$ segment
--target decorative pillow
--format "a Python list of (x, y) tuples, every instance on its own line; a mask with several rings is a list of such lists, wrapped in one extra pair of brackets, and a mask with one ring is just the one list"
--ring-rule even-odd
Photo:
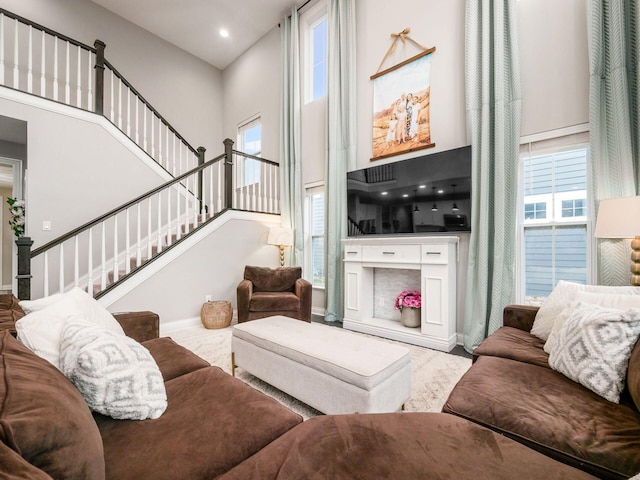
[(20, 300), (19, 305), (23, 310), (27, 314), (37, 311), (41, 310), (45, 308), (58, 302), (64, 298), (64, 294), (60, 293), (37, 299), (33, 300)]
[(575, 296), (579, 291), (593, 293), (627, 295), (640, 295), (640, 287), (623, 286), (625, 287), (613, 286), (585, 285), (560, 280), (557, 284), (549, 296), (544, 302), (537, 313), (531, 331), (532, 334), (546, 341), (550, 334), (556, 319), (563, 311), (568, 306), (575, 300)]
[(610, 294), (592, 293), (584, 291), (578, 291), (575, 295), (573, 302), (569, 305), (557, 316), (548, 338), (544, 346), (544, 350), (548, 353), (550, 353), (557, 340), (558, 333), (579, 302), (591, 305), (595, 305), (606, 308), (611, 308), (621, 310), (626, 310), (632, 308), (636, 308), (640, 309), (640, 295), (620, 295)]
[(60, 345), (62, 330), (67, 319), (72, 316), (79, 316), (89, 322), (107, 329), (121, 336), (125, 336), (123, 329), (111, 314), (94, 299), (81, 289), (75, 288), (61, 296), (57, 301), (31, 313), (16, 322), (17, 337), (27, 347), (59, 368), (60, 364)]
[(558, 333), (558, 338), (549, 358), (550, 367), (593, 391), (611, 402), (618, 403), (625, 381), (629, 358), (640, 334), (640, 309), (619, 310), (579, 303)]
[[(32, 465), (42, 470), (55, 479), (84, 480), (105, 480), (105, 469), (103, 443), (97, 426), (85, 402), (79, 392), (60, 371), (19, 343), (8, 331), (0, 332), (0, 441)], [(0, 461), (0, 478), (5, 470), (1, 467), (10, 468), (16, 475), (20, 471), (16, 465), (14, 470), (10, 463)], [(34, 474), (19, 478), (37, 478)], [(0, 452), (3, 459), (5, 453)]]
[(65, 323), (62, 334), (60, 365), (63, 372), (76, 386), (91, 409), (99, 413), (118, 419), (142, 420), (159, 418), (167, 407), (167, 397), (162, 375), (156, 363), (148, 350), (131, 338), (119, 335), (100, 327), (72, 318)]

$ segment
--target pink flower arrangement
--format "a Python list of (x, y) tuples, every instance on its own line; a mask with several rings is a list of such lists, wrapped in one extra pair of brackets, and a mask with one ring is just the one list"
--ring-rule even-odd
[(419, 291), (415, 291), (405, 290), (398, 295), (395, 302), (394, 307), (402, 312), (404, 307), (415, 308), (421, 308), (421, 295)]

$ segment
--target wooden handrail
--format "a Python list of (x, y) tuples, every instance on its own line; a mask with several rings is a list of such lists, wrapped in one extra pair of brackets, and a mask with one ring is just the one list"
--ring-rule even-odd
[(178, 183), (193, 174), (201, 171), (219, 161), (226, 158), (226, 154), (222, 154), (208, 161), (201, 165), (139, 196), (130, 201), (63, 235), (32, 251), (31, 252), (31, 259), (46, 251), (66, 241), (84, 231), (99, 224), (105, 220), (152, 196), (157, 193)]
[(236, 150), (232, 150), (233, 154), (247, 158), (253, 159), (264, 163), (276, 166), (279, 166), (279, 163), (274, 161), (270, 160), (260, 157), (242, 152)]
[(188, 143), (175, 129), (142, 95), (129, 83), (126, 79), (109, 61), (105, 59), (103, 64), (114, 73), (126, 87), (130, 89), (139, 100), (146, 105), (148, 109), (160, 119), (170, 130), (174, 135), (178, 138), (196, 155), (198, 154), (197, 150)]

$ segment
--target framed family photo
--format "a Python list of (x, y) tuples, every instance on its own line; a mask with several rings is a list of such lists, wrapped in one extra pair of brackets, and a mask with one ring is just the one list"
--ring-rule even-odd
[(399, 64), (371, 76), (373, 83), (373, 156), (370, 160), (376, 160), (403, 153), (410, 152), (436, 146), (431, 140), (430, 123), (430, 75), (432, 54), (436, 47), (433, 47)]

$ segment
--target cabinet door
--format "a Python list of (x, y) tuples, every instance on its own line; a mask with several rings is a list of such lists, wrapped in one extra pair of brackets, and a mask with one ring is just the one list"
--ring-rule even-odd
[(421, 330), (422, 334), (431, 336), (443, 340), (447, 340), (450, 335), (450, 315), (448, 301), (449, 290), (448, 265), (423, 265), (422, 270), (422, 319)]
[(363, 268), (360, 262), (345, 262), (345, 277), (344, 286), (345, 290), (344, 307), (344, 319), (362, 321), (360, 320), (371, 318), (373, 305), (373, 269), (369, 268)]

